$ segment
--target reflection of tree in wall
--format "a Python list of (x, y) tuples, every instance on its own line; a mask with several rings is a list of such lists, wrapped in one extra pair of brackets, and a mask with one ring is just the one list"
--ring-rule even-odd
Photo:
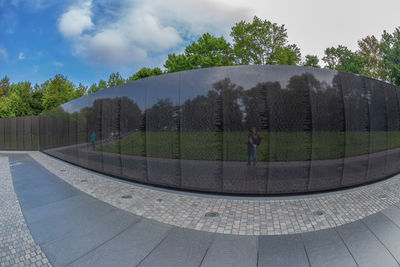
[(101, 129), (101, 125), (102, 105), (102, 100), (104, 99), (96, 99), (93, 103), (93, 105), (87, 115), (87, 118), (88, 140), (90, 140), (90, 137), (93, 132), (96, 134), (96, 140), (101, 140), (103, 137)]
[(242, 99), (245, 109), (245, 125), (246, 129), (253, 127), (255, 127), (260, 130), (267, 130), (269, 127), (269, 109), (267, 99), (268, 101), (268, 93), (279, 91), (281, 87), (279, 82), (267, 82), (263, 83), (259, 83), (254, 87), (248, 90), (243, 91), (242, 95)]
[(218, 107), (217, 106), (217, 98), (218, 96), (216, 92), (212, 90), (209, 90), (206, 96), (199, 96), (190, 101), (190, 99), (186, 101), (182, 105), (182, 131), (215, 131), (216, 129), (215, 124)]
[(102, 106), (101, 127), (102, 131), (103, 139), (107, 139), (111, 141), (117, 140), (120, 134), (120, 98), (119, 97), (111, 99), (102, 99)]
[(137, 103), (135, 103), (132, 99), (125, 96), (120, 98), (121, 106), (120, 119), (120, 123), (121, 133), (127, 133), (136, 132), (143, 129), (142, 127), (143, 125), (143, 117), (144, 117), (140, 108)]
[[(344, 114), (345, 109), (352, 126), (350, 130), (359, 130), (364, 129), (368, 113), (368, 99), (372, 99), (371, 107), (384, 114), (385, 100), (382, 88), (372, 90), (359, 90), (359, 84), (342, 92), (340, 81), (344, 78), (339, 74), (334, 77), (331, 84), (317, 79), (310, 73), (305, 73), (300, 75), (295, 75), (290, 78), (286, 87), (282, 88), (279, 82), (272, 82), (260, 83), (253, 87), (246, 90), (232, 82), (227, 78), (214, 83), (212, 88), (205, 94), (186, 101), (180, 106), (175, 106), (169, 98), (161, 99), (151, 107), (142, 112), (138, 105), (131, 98), (121, 97), (110, 99), (99, 99), (95, 100), (92, 107), (82, 109), (77, 117), (79, 122), (84, 113), (88, 120), (88, 133), (94, 131), (107, 137), (109, 133), (101, 132), (105, 129), (115, 130), (119, 129), (124, 132), (131, 133), (144, 129), (147, 115), (147, 130), (154, 131), (176, 131), (181, 117), (183, 131), (215, 131), (221, 126), (224, 131), (241, 131), (253, 126), (261, 130), (278, 131), (332, 131), (341, 132), (345, 131)], [(373, 122), (374, 130), (385, 130), (386, 122), (377, 119)], [(62, 110), (54, 109), (51, 116), (63, 117), (62, 113), (69, 115)], [(107, 115), (107, 118), (101, 118), (101, 114)], [(355, 121), (356, 117), (360, 122)]]
[(177, 130), (177, 125), (176, 118), (180, 118), (179, 117), (178, 107), (174, 106), (172, 102), (169, 98), (161, 99), (149, 109), (145, 110), (145, 115), (147, 119), (147, 130), (153, 131), (164, 130), (173, 130), (173, 131)]
[(181, 106), (182, 114), (182, 127), (183, 131), (216, 131), (220, 130), (227, 131), (233, 131), (242, 130), (243, 128), (242, 120), (243, 116), (240, 106), (241, 94), (243, 89), (230, 81), (231, 79), (227, 78), (213, 84), (213, 89), (209, 90), (206, 95), (198, 96), (194, 99), (185, 101)]
[(344, 116), (344, 108), (343, 97), (340, 83), (338, 77), (340, 76), (335, 76), (333, 80), (331, 85), (324, 81), (321, 82), (314, 77), (313, 75), (309, 75), (308, 78), (310, 90), (310, 97), (312, 105), (312, 125), (313, 131), (323, 131), (344, 132), (345, 127)]

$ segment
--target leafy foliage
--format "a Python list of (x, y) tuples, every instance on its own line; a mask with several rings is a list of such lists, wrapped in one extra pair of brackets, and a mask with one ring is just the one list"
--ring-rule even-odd
[(54, 108), (75, 98), (75, 88), (72, 82), (71, 82), (65, 77), (63, 75), (57, 74), (54, 78), (49, 80), (44, 89), (43, 100), (43, 112), (50, 110)]
[(169, 54), (167, 60), (164, 65), (168, 73), (186, 70), (219, 66), (226, 66), (234, 64), (234, 59), (233, 50), (230, 43), (228, 42), (222, 37), (217, 38), (208, 33), (204, 33), (197, 41), (186, 47), (184, 54)]
[(392, 34), (388, 34), (385, 30), (382, 36), (381, 47), (383, 60), (385, 69), (387, 72), (389, 81), (396, 85), (400, 85), (400, 28), (399, 26)]
[(118, 73), (114, 73), (110, 74), (107, 84), (107, 87), (111, 87), (119, 85), (125, 83), (125, 79), (117, 72)]
[(383, 55), (380, 42), (376, 37), (372, 35), (373, 36), (368, 36), (358, 41), (358, 45), (359, 49), (358, 54), (366, 59), (367, 63), (365, 64), (363, 74), (370, 77), (377, 79), (386, 80), (387, 76), (386, 71), (384, 66)]
[(234, 43), (234, 51), (236, 58), (236, 62), (240, 64), (268, 64), (295, 65), (300, 61), (300, 50), (295, 44), (288, 45), (288, 38), (287, 31), (283, 25), (279, 25), (266, 20), (261, 20), (256, 15), (251, 23), (241, 21), (234, 26), (231, 33)]
[(98, 84), (96, 83), (92, 84), (88, 90), (87, 93), (90, 94), (107, 88), (107, 82), (103, 80), (100, 80)]
[(340, 45), (336, 48), (332, 47), (325, 50), (325, 56), (321, 59), (327, 64), (326, 67), (330, 69), (337, 70), (359, 74), (364, 74), (364, 69), (367, 63), (367, 59), (364, 57), (350, 50), (345, 46)]
[(152, 69), (150, 68), (144, 67), (141, 69), (126, 80), (128, 82), (145, 78), (153, 76), (155, 76), (163, 74), (162, 70), (160, 68), (156, 67)]
[(302, 65), (304, 66), (308, 66), (318, 68), (320, 68), (319, 61), (318, 57), (315, 55), (306, 55), (305, 58), (305, 60)]

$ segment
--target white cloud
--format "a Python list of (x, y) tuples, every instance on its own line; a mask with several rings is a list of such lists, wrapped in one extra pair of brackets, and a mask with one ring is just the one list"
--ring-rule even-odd
[(72, 7), (65, 13), (61, 17), (58, 24), (59, 30), (65, 37), (73, 37), (80, 36), (83, 31), (93, 29), (94, 25), (91, 19), (92, 14), (90, 9), (92, 4), (91, 1), (88, 1)]
[(3, 60), (7, 60), (8, 58), (8, 54), (6, 49), (0, 45), (0, 60), (3, 59)]
[(148, 60), (147, 55), (158, 56), (180, 50), (182, 45), (187, 41), (203, 33), (208, 32), (217, 35), (227, 35), (234, 22), (248, 17), (248, 10), (243, 4), (239, 7), (226, 5), (220, 2), (216, 3), (210, 0), (187, 1), (181, 0), (171, 0), (167, 2), (159, 0), (135, 2), (124, 0), (117, 5), (112, 0), (100, 0), (95, 2), (85, 1), (70, 7), (59, 19), (59, 31), (67, 38), (72, 41), (75, 55), (86, 58), (90, 63), (111, 65), (141, 62)]
[(128, 37), (127, 37), (121, 32), (117, 30), (112, 30), (108, 29), (98, 33), (88, 39), (87, 46), (88, 48), (87, 52), (90, 57), (92, 62), (95, 63), (118, 64), (123, 63), (121, 64), (132, 62), (142, 61), (146, 59), (147, 55), (146, 51), (134, 45)]
[(18, 60), (22, 60), (26, 58), (25, 57), (23, 53), (24, 52), (20, 52), (18, 56)]
[(163, 27), (159, 22), (158, 18), (153, 16), (149, 14), (142, 14), (136, 10), (132, 10), (122, 21), (118, 22), (120, 30), (125, 35), (131, 40), (134, 40), (139, 45), (149, 51), (161, 52), (166, 50), (177, 45), (182, 42), (182, 39), (175, 28), (169, 26)]

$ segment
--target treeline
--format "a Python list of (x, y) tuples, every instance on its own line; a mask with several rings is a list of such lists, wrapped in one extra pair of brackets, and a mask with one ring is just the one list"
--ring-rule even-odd
[[(258, 64), (292, 65), (320, 67), (320, 59), (314, 55), (306, 55), (302, 61), (299, 47), (295, 44), (289, 44), (287, 30), (284, 26), (254, 17), (252, 22), (239, 21), (231, 30), (232, 44), (222, 37), (216, 37), (208, 33), (203, 34), (197, 41), (187, 46), (182, 54), (169, 54), (167, 60), (163, 65), (165, 69), (144, 67), (131, 76), (125, 79), (118, 73), (112, 73), (107, 80), (101, 80), (88, 87), (81, 84), (75, 85), (64, 76), (59, 74), (40, 85), (33, 85), (29, 82), (22, 82), (11, 84), (7, 75), (0, 82), (0, 117), (9, 117), (41, 114), (59, 105), (81, 96), (124, 83), (156, 75), (186, 70), (219, 66)], [(393, 33), (383, 32), (380, 37), (368, 36), (358, 41), (358, 47), (357, 51), (352, 51), (345, 46), (332, 47), (325, 49), (322, 60), (325, 68), (359, 74), (395, 84), (400, 86), (400, 26)]]

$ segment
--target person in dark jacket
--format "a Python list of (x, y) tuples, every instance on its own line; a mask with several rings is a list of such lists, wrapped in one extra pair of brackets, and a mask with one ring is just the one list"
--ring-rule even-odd
[(260, 144), (261, 138), (258, 134), (255, 127), (252, 127), (249, 132), (248, 138), (247, 141), (247, 147), (248, 161), (248, 165), (251, 165), (251, 158), (253, 158), (253, 164), (256, 165), (257, 163), (257, 146)]

